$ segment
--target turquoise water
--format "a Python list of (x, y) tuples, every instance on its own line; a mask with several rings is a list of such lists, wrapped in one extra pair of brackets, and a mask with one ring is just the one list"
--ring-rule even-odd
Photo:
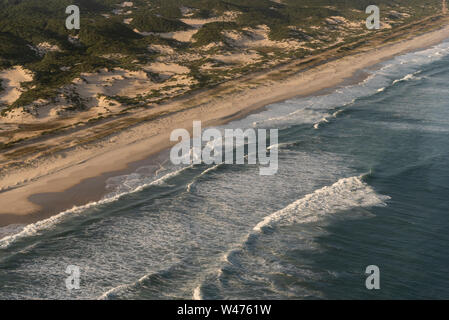
[[(449, 261), (449, 166), (449, 42), (430, 49), (398, 57), (367, 71), (371, 76), (357, 85), (338, 88), (331, 93), (316, 97), (293, 99), (269, 106), (265, 111), (227, 125), (236, 128), (279, 128), (279, 173), (274, 176), (260, 176), (256, 165), (198, 166), (179, 168), (167, 166), (155, 178), (150, 167), (142, 167), (133, 174), (112, 179), (108, 183), (111, 194), (102, 201), (69, 211), (35, 225), (8, 227), (9, 236), (0, 240), (0, 298), (121, 299), (388, 299), (449, 298), (449, 281), (445, 271)], [(67, 265), (80, 266), (81, 289), (69, 292), (64, 284)], [(380, 269), (381, 289), (370, 291), (365, 288), (365, 267), (376, 264)]]

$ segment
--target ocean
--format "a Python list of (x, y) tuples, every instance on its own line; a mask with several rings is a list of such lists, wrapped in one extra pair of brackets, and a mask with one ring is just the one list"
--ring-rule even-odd
[[(132, 174), (108, 179), (110, 193), (101, 201), (72, 209), (46, 220), (27, 226), (10, 226), (0, 231), (10, 234), (0, 240), (0, 299), (449, 299), (449, 280), (447, 276), (449, 235), (449, 41), (431, 48), (403, 55), (364, 71), (369, 77), (357, 84), (346, 84), (317, 96), (297, 98), (268, 106), (262, 111), (224, 126), (228, 128), (279, 128), (279, 172), (272, 176), (260, 176), (258, 165), (202, 165), (174, 167), (167, 163), (154, 174), (154, 167), (142, 167)], [(365, 268), (374, 264), (380, 269), (380, 290), (367, 290)], [(80, 289), (67, 290), (66, 282), (68, 265), (79, 266)]]

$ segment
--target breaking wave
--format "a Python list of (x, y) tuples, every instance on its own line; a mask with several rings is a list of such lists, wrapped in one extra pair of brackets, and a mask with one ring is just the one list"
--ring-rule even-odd
[(91, 208), (114, 202), (127, 195), (141, 191), (144, 189), (154, 185), (163, 184), (168, 179), (180, 174), (191, 166), (187, 167), (184, 167), (178, 170), (166, 174), (159, 178), (148, 183), (142, 184), (129, 191), (120, 193), (112, 196), (107, 197), (101, 200), (92, 202), (81, 206), (76, 206), (73, 208), (60, 213), (47, 219), (39, 221), (35, 223), (24, 226), (22, 230), (14, 234), (3, 237), (0, 241), (0, 249), (5, 249), (7, 248), (16, 241), (20, 239), (33, 236), (56, 225), (57, 224), (63, 222), (68, 216), (72, 216), (75, 214), (79, 214)]
[(283, 209), (269, 215), (254, 227), (252, 231), (261, 232), (263, 228), (274, 224), (285, 223), (291, 224), (294, 223), (306, 223), (318, 221), (327, 215), (357, 207), (363, 207), (382, 206), (390, 197), (377, 194), (370, 186), (363, 181), (363, 176), (342, 179), (331, 186), (327, 186), (303, 197)]
[(394, 85), (401, 82), (413, 80), (418, 80), (422, 79), (420, 77), (416, 77), (416, 75), (420, 74), (422, 71), (420, 70), (418, 71), (413, 73), (407, 74), (407, 75), (400, 79), (394, 80), (392, 84)]
[[(262, 233), (266, 227), (311, 223), (322, 220), (332, 214), (349, 210), (353, 208), (365, 208), (377, 206), (385, 206), (390, 197), (385, 195), (380, 195), (364, 181), (366, 175), (342, 178), (332, 185), (321, 188), (303, 197), (284, 208), (269, 215), (253, 227), (252, 231), (247, 235), (241, 245), (234, 247), (223, 255), (222, 260), (224, 264), (232, 264), (230, 257), (239, 253), (248, 243), (252, 237)], [(223, 265), (217, 272), (219, 278), (223, 275)]]

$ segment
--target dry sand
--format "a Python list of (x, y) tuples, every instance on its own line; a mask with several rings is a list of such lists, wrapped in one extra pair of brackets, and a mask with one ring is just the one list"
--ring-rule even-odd
[[(0, 184), (0, 221), (0, 226), (15, 223), (26, 223), (35, 221), (76, 205), (99, 199), (104, 193), (104, 182), (107, 177), (131, 170), (137, 162), (170, 147), (169, 136), (172, 130), (178, 128), (191, 129), (193, 119), (203, 121), (203, 127), (224, 123), (243, 116), (268, 104), (284, 100), (296, 96), (312, 94), (324, 89), (336, 86), (351, 77), (361, 69), (373, 66), (396, 55), (434, 45), (449, 37), (449, 26), (444, 28), (397, 43), (387, 45), (322, 64), (312, 69), (294, 74), (284, 81), (273, 81), (264, 74), (254, 75), (249, 81), (255, 85), (251, 88), (236, 81), (229, 84), (231, 92), (222, 98), (216, 97), (212, 99), (207, 91), (195, 99), (174, 101), (148, 111), (147, 115), (163, 112), (171, 112), (169, 116), (157, 118), (126, 130), (88, 149), (78, 148), (59, 157), (40, 161), (37, 166), (13, 171), (3, 175)], [(239, 90), (240, 85), (245, 89)]]
[(0, 72), (0, 79), (2, 79), (2, 86), (4, 90), (0, 95), (0, 103), (10, 104), (17, 100), (20, 96), (22, 92), (21, 89), (21, 82), (27, 82), (32, 81), (33, 77), (30, 71), (26, 70), (19, 66), (17, 66)]

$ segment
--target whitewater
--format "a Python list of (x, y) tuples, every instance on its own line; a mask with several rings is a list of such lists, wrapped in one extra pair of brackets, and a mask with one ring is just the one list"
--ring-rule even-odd
[[(195, 165), (179, 167), (166, 163), (155, 174), (143, 167), (131, 174), (108, 179), (108, 190), (113, 190), (104, 199), (65, 211), (48, 219), (26, 226), (11, 226), (0, 231), (0, 298), (77, 299), (231, 299), (421, 298), (449, 297), (449, 284), (440, 277), (449, 259), (447, 252), (449, 224), (446, 220), (449, 174), (447, 163), (449, 126), (449, 92), (446, 84), (449, 80), (449, 42), (431, 48), (403, 55), (364, 71), (368, 75), (359, 83), (341, 86), (326, 94), (292, 99), (268, 106), (262, 111), (218, 128), (256, 128), (279, 129), (279, 144), (267, 148), (279, 151), (279, 172), (273, 176), (260, 176), (258, 165)], [(386, 289), (376, 293), (368, 292), (363, 284), (364, 268), (372, 263), (380, 266)], [(68, 291), (64, 284), (67, 265), (81, 267), (81, 290)]]

